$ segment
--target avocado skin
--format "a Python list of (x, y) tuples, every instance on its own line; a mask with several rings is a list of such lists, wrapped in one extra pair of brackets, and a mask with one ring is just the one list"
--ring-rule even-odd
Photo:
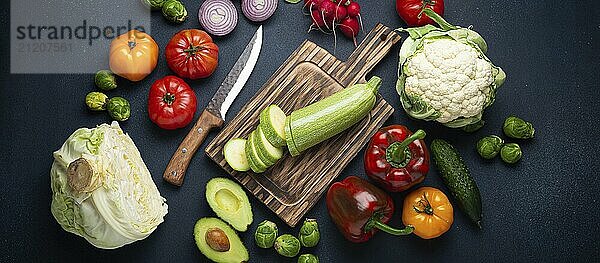
[[(197, 246), (202, 253), (209, 259), (215, 262), (224, 263), (236, 263), (247, 262), (249, 259), (248, 251), (234, 230), (226, 223), (220, 219), (207, 217), (208, 218), (202, 218), (197, 221), (194, 228), (194, 238)], [(205, 239), (206, 232), (212, 228), (220, 228), (227, 236), (230, 243), (230, 247), (228, 251), (220, 252), (212, 249), (207, 243)]]

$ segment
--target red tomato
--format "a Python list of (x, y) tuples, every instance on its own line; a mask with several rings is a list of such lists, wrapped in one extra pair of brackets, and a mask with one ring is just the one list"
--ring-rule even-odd
[(406, 23), (409, 27), (422, 26), (427, 24), (431, 24), (435, 25), (434, 21), (430, 19), (427, 15), (421, 13), (424, 8), (429, 8), (441, 16), (443, 16), (444, 12), (444, 0), (396, 0), (396, 9), (398, 14)]
[(196, 96), (193, 90), (182, 79), (175, 76), (167, 76), (158, 80), (151, 86), (148, 101), (148, 111), (150, 119), (161, 128), (170, 130), (184, 127), (189, 124), (192, 120), (196, 111), (197, 103)]
[(212, 38), (204, 31), (196, 29), (187, 29), (179, 32), (173, 36), (167, 45), (165, 54), (169, 68), (179, 76), (185, 78), (195, 79), (209, 77), (215, 70), (218, 63), (218, 46), (212, 42)]

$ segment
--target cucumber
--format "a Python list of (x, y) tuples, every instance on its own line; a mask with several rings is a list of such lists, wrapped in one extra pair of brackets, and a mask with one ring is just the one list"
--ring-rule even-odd
[(244, 172), (250, 170), (250, 166), (249, 166), (245, 151), (246, 140), (239, 138), (235, 138), (228, 141), (225, 145), (223, 149), (223, 154), (226, 161), (233, 170)]
[(256, 131), (253, 131), (249, 136), (246, 142), (245, 149), (246, 147), (246, 154), (250, 168), (256, 173), (261, 173), (265, 171), (269, 167), (261, 161), (258, 155), (254, 146), (254, 139), (253, 133)]
[(480, 193), (478, 188), (466, 165), (456, 149), (452, 145), (445, 141), (440, 139), (436, 139), (432, 141), (430, 148), (434, 162), (445, 184), (449, 189), (451, 193), (458, 205), (477, 226), (481, 229), (482, 211), (482, 206)]
[(273, 146), (277, 147), (281, 147), (286, 145), (284, 128), (286, 115), (277, 105), (271, 105), (266, 108), (260, 113), (260, 122), (259, 127), (262, 127), (263, 132), (268, 140)]
[(287, 145), (292, 156), (296, 156), (303, 151), (342, 132), (366, 117), (375, 105), (377, 92), (381, 84), (381, 79), (375, 75), (365, 84), (357, 84), (342, 90), (326, 98), (291, 113), (289, 117), (289, 127), (286, 127), (285, 136)]
[(264, 163), (270, 166), (279, 160), (283, 155), (283, 151), (280, 147), (276, 147), (271, 144), (266, 137), (260, 125), (254, 133), (255, 138), (254, 139), (255, 145), (257, 149), (257, 152), (259, 156)]

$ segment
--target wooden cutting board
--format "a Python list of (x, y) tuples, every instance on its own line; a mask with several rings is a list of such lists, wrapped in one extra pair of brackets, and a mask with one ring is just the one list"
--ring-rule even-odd
[[(309, 105), (353, 84), (366, 82), (365, 75), (389, 52), (393, 45), (400, 40), (400, 36), (384, 25), (378, 24), (367, 36), (345, 62), (338, 59), (319, 46), (307, 40), (292, 54), (256, 94), (210, 143), (205, 150), (206, 154), (231, 175), (290, 226), (295, 226), (315, 203), (346, 166), (366, 144), (371, 137), (395, 110), (379, 95), (375, 106), (368, 116), (360, 122), (344, 132), (303, 152), (300, 156), (292, 157), (288, 154), (264, 173), (258, 174), (251, 172), (237, 172), (227, 165), (222, 152), (224, 144), (232, 138), (246, 138), (258, 125), (260, 112), (270, 104), (278, 104), (288, 116), (294, 110)], [(394, 88), (396, 79), (384, 79), (382, 88)]]

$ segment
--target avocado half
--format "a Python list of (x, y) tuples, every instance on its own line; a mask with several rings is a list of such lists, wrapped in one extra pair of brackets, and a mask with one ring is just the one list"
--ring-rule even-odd
[(231, 180), (224, 178), (212, 178), (206, 185), (206, 198), (212, 210), (222, 219), (228, 223), (234, 228), (239, 231), (244, 232), (253, 221), (253, 216), (250, 203), (246, 194), (242, 188), (236, 183)]
[[(194, 229), (194, 238), (197, 246), (202, 253), (209, 259), (215, 262), (224, 263), (238, 263), (247, 262), (249, 259), (248, 251), (236, 233), (228, 224), (217, 218), (201, 218), (196, 222)], [(220, 252), (212, 249), (206, 241), (206, 234), (209, 230), (216, 228), (221, 229), (227, 237), (230, 245), (228, 250), (224, 252)]]

